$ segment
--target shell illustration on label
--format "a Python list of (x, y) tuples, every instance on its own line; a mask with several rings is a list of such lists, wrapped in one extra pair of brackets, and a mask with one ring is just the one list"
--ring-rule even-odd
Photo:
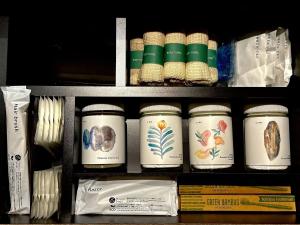
[(264, 144), (269, 160), (273, 160), (278, 156), (280, 148), (280, 143), (281, 139), (280, 136), (280, 132), (278, 124), (274, 121), (270, 121), (264, 131)]
[(114, 130), (111, 127), (107, 126), (100, 127), (96, 126), (93, 126), (89, 133), (88, 129), (85, 129), (83, 133), (83, 144), (85, 149), (88, 149), (90, 145), (91, 147), (94, 151), (96, 151), (100, 150), (104, 152), (108, 152), (112, 150), (114, 146), (115, 142), (116, 135)]
[[(219, 147), (220, 145), (224, 145), (225, 143), (222, 137), (222, 133), (225, 134), (225, 129), (226, 131), (227, 126), (226, 122), (224, 120), (220, 120), (217, 125), (217, 129), (206, 130), (201, 133), (198, 131), (196, 131), (195, 135), (202, 148), (198, 150), (195, 152), (195, 156), (199, 158), (200, 159), (205, 159), (209, 157), (210, 155), (212, 158), (212, 160), (219, 156), (219, 154), (221, 150)], [(212, 132), (213, 134), (214, 142), (214, 146), (212, 147), (207, 147), (209, 139), (211, 138), (211, 137)]]
[(159, 120), (161, 121), (157, 122), (157, 127), (153, 126), (151, 126), (148, 130), (147, 137), (147, 141), (149, 149), (153, 154), (158, 156), (163, 160), (164, 155), (169, 152), (173, 150), (173, 146), (174, 142), (173, 138), (174, 136), (174, 131), (170, 128), (172, 127), (167, 127), (167, 123), (163, 120)]

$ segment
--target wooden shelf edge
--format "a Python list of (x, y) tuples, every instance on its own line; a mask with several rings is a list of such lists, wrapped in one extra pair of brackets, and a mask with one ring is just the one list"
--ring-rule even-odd
[(127, 215), (129, 216), (103, 215), (83, 215), (81, 216), (73, 215), (70, 222), (59, 221), (51, 219), (45, 220), (31, 220), (29, 215), (6, 215), (4, 220), (0, 223), (23, 224), (46, 224), (95, 224), (141, 224), (145, 225), (162, 224), (173, 224), (182, 225), (189, 224), (187, 225), (206, 224), (296, 224), (299, 217), (299, 215), (295, 213), (270, 213), (248, 212), (208, 212), (186, 213), (179, 212), (177, 216), (173, 217), (169, 216), (135, 216)]
[(250, 87), (246, 88), (236, 87), (237, 88), (229, 87), (126, 87), (104, 86), (28, 86), (28, 88), (32, 90), (32, 95), (37, 96), (59, 96), (82, 97), (125, 97), (141, 98), (139, 97), (149, 98), (153, 97), (162, 98), (214, 98), (220, 99), (233, 98), (243, 98), (266, 99), (286, 99), (294, 93), (295, 89), (293, 88), (272, 88)]

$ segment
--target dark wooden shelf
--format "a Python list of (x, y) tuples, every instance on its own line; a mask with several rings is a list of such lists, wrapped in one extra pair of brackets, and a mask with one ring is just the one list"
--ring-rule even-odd
[(85, 171), (83, 172), (74, 172), (73, 175), (74, 178), (87, 178), (106, 177), (129, 177), (127, 178), (134, 177), (149, 177), (147, 176), (155, 177), (159, 177), (157, 176), (164, 177), (175, 177), (180, 175), (180, 173), (172, 172), (149, 172), (135, 173), (117, 172), (95, 172)]
[(237, 88), (229, 87), (119, 87), (97, 86), (28, 86), (28, 88), (32, 90), (32, 95), (39, 96), (52, 96), (97, 97), (113, 97), (118, 98), (122, 97), (147, 98), (202, 98), (216, 99), (239, 98), (270, 99), (285, 99), (292, 95), (295, 90), (294, 88), (265, 88), (255, 87), (245, 88), (235, 87)]
[(126, 172), (115, 172), (91, 170), (82, 170), (75, 167), (73, 174), (73, 178), (76, 183), (76, 179), (96, 179), (102, 177), (109, 178), (113, 177), (124, 178), (148, 177), (167, 177), (176, 178), (181, 184), (185, 183), (192, 184), (227, 185), (290, 185), (294, 185), (300, 176), (300, 173), (288, 172), (280, 172), (276, 171), (272, 172), (266, 172), (244, 171), (237, 172), (237, 171), (203, 171), (198, 172), (162, 171), (148, 171), (128, 173)]
[(170, 224), (179, 223), (179, 216), (172, 217), (170, 216), (129, 216), (131, 215), (126, 216), (106, 215), (85, 215), (81, 216), (74, 216), (74, 223), (86, 223), (93, 224), (97, 223), (104, 224)]
[[(297, 224), (300, 216), (295, 213), (274, 213), (244, 212), (197, 212), (193, 213), (183, 212), (178, 212), (178, 216), (170, 217), (172, 216), (133, 216), (129, 215), (127, 216), (105, 215), (73, 215), (71, 221), (72, 223), (83, 224), (217, 224), (215, 223), (222, 224)], [(32, 220), (29, 215), (5, 215), (0, 222), (4, 224), (10, 223), (13, 224), (64, 224), (65, 222), (51, 218), (47, 220)]]
[[(205, 87), (126, 87), (104, 86), (108, 84), (113, 85), (116, 73), (121, 71), (115, 69), (115, 40), (115, 16), (129, 17), (126, 29), (127, 41), (137, 35), (141, 36), (144, 32), (156, 29), (166, 32), (182, 31), (188, 33), (208, 30), (210, 34), (219, 44), (234, 40), (238, 40), (253, 31), (258, 32), (273, 29), (280, 25), (288, 28), (292, 45), (293, 67), (294, 72), (299, 75), (299, 35), (298, 22), (295, 22), (298, 9), (290, 4), (284, 13), (276, 14), (276, 6), (270, 8), (270, 4), (265, 4), (267, 10), (262, 10), (251, 17), (245, 18), (244, 13), (251, 13), (256, 6), (251, 2), (252, 7), (246, 7), (244, 2), (238, 6), (241, 10), (232, 10), (233, 4), (224, 3), (218, 5), (216, 14), (224, 17), (223, 23), (217, 23), (213, 20), (204, 20), (211, 13), (208, 11), (200, 14), (187, 12), (176, 18), (171, 16), (174, 10), (153, 15), (150, 7), (137, 15), (134, 9), (124, 12), (123, 7), (107, 9), (105, 16), (91, 13), (86, 17), (74, 15), (67, 17), (62, 13), (53, 19), (42, 12), (28, 14), (11, 16), (9, 25), (0, 27), (0, 39), (3, 39), (4, 47), (0, 48), (0, 85), (16, 85), (27, 84), (33, 96), (65, 96), (65, 127), (62, 163), (63, 163), (61, 200), (59, 213), (48, 220), (31, 220), (29, 215), (9, 215), (5, 213), (9, 207), (7, 203), (9, 197), (7, 179), (0, 184), (0, 223), (31, 224), (59, 223), (112, 224), (256, 224), (292, 224), (300, 222), (300, 148), (297, 143), (300, 126), (300, 103), (296, 99), (297, 91), (300, 86), (300, 78), (295, 76), (297, 82), (290, 82), (289, 88), (273, 88), (251, 87), (247, 88)], [(180, 184), (239, 185), (289, 185), (296, 197), (297, 213), (240, 213), (236, 212), (221, 213), (215, 212), (179, 213), (177, 217), (159, 216), (122, 216), (94, 215), (74, 216), (72, 212), (78, 179), (93, 179), (101, 177), (105, 179), (118, 177), (144, 179), (151, 177), (170, 177)], [(252, 102), (286, 104), (290, 111), (292, 167), (289, 171), (247, 171), (244, 167), (243, 138), (243, 111), (245, 105)], [(125, 104), (125, 114), (127, 121), (127, 168), (117, 171), (87, 170), (78, 165), (74, 165), (73, 162), (80, 162), (80, 109), (87, 104), (119, 102)], [(195, 102), (223, 102), (231, 103), (234, 137), (235, 161), (234, 169), (226, 170), (204, 171), (191, 171), (188, 159), (188, 134), (187, 130), (188, 104)], [(153, 101), (158, 102), (175, 100), (181, 103), (184, 132), (183, 143), (185, 153), (183, 170), (177, 171), (142, 171), (140, 167), (138, 143), (139, 139), (139, 107), (141, 103)], [(3, 98), (0, 102), (0, 128), (0, 143), (6, 149), (5, 111)], [(7, 178), (6, 163), (6, 151), (0, 151), (0, 178)], [(236, 18), (243, 18), (243, 24), (237, 22)], [(135, 4), (126, 2), (121, 4), (129, 6)], [(199, 26), (198, 21), (207, 21)], [(7, 49), (9, 49), (8, 60), (7, 65)], [(222, 26), (229, 23), (233, 26)], [(60, 215), (60, 220), (55, 219)], [(193, 11), (199, 11), (194, 7)]]
[(146, 171), (134, 173), (121, 172), (117, 172), (89, 170), (81, 171), (75, 170), (73, 174), (76, 177), (82, 177), (103, 176), (126, 176), (124, 175), (131, 176), (184, 176), (190, 176), (209, 175), (214, 176), (212, 175), (225, 176), (237, 176), (241, 175), (254, 176), (275, 176), (280, 177), (289, 176), (296, 176), (300, 175), (299, 173), (277, 172), (228, 172), (218, 171), (212, 172), (214, 171), (192, 172), (187, 172), (165, 171)]
[(56, 220), (55, 217), (57, 214), (53, 215), (51, 218), (47, 219), (32, 219), (31, 220), (30, 215), (11, 215), (5, 214), (0, 221), (1, 224), (56, 224), (59, 222), (57, 218)]
[(96, 224), (94, 223), (103, 224), (175, 224), (173, 223), (182, 224), (210, 224), (214, 223), (227, 224), (229, 223), (250, 224), (272, 223), (277, 224), (291, 224), (296, 223), (296, 213), (256, 213), (254, 212), (250, 213), (232, 212), (228, 213), (220, 212), (218, 213), (214, 212), (184, 213), (179, 213), (179, 215), (174, 217), (166, 216), (120, 216), (96, 215), (74, 216), (74, 222), (79, 223)]

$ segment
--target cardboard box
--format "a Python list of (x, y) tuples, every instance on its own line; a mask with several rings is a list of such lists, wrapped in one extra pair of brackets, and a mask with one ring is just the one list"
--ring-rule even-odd
[(180, 195), (180, 207), (181, 211), (260, 211), (281, 212), (296, 211), (295, 200), (295, 195)]
[(193, 212), (189, 213), (185, 212), (180, 214), (180, 222), (188, 224), (192, 223), (197, 224), (291, 224), (296, 223), (296, 213), (292, 212), (286, 213), (279, 213), (281, 212), (274, 213), (270, 213), (250, 212), (252, 213), (246, 212), (231, 212), (233, 213), (227, 212), (203, 212), (197, 213)]
[(229, 186), (207, 185), (179, 185), (179, 194), (183, 194), (187, 195), (194, 194), (291, 194), (291, 187), (289, 186)]

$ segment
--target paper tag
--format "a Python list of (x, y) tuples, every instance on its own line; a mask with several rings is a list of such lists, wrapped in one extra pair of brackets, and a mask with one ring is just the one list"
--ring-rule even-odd
[(167, 116), (162, 115), (158, 116), (145, 116), (140, 119), (140, 143), (141, 165), (179, 165), (183, 163), (182, 131), (182, 125), (181, 118), (178, 116), (167, 115)]

